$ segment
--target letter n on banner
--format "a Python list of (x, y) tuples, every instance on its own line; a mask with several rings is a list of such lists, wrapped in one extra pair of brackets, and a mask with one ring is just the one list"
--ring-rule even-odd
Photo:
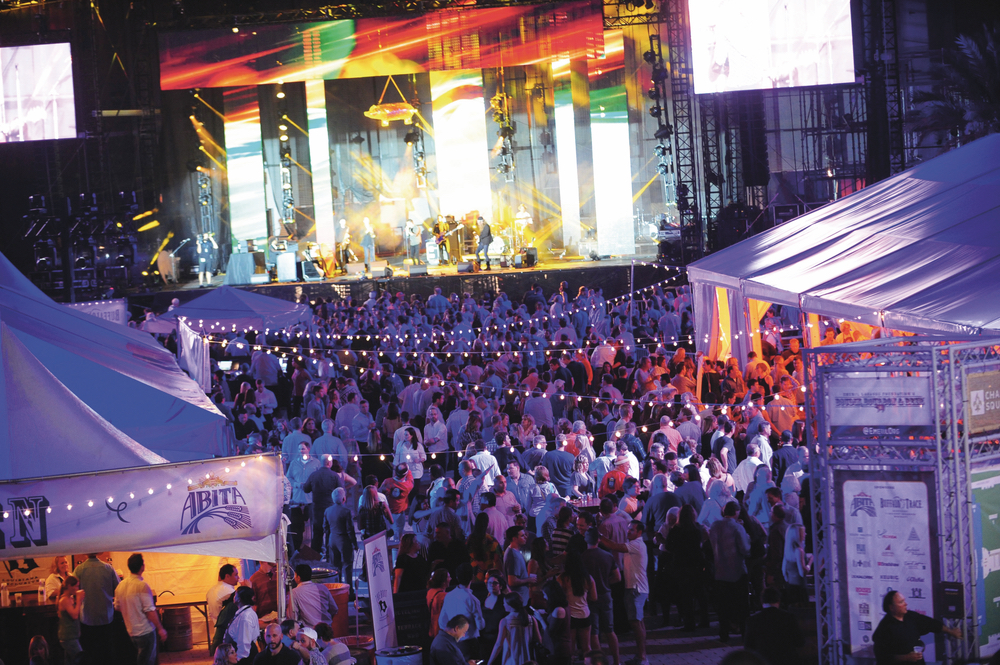
[(385, 531), (364, 540), (365, 562), (368, 578), (376, 650), (397, 647), (397, 639), (392, 592), (392, 573), (393, 567), (390, 553), (387, 546)]

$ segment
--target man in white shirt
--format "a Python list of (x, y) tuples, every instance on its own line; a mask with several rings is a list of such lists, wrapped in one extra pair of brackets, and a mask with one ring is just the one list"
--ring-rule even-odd
[(754, 443), (749, 443), (746, 448), (747, 458), (740, 462), (733, 474), (733, 479), (737, 490), (746, 492), (747, 486), (754, 480), (754, 474), (757, 466), (763, 463), (760, 458), (760, 450), (758, 445)]
[(239, 581), (239, 571), (233, 564), (225, 564), (220, 569), (217, 583), (209, 589), (206, 596), (208, 617), (210, 628), (215, 626), (224, 601), (230, 597), (236, 590), (236, 586)]
[(137, 665), (155, 665), (157, 650), (157, 636), (162, 641), (167, 640), (167, 632), (162, 626), (151, 589), (143, 580), (142, 575), (145, 570), (142, 554), (132, 554), (127, 563), (130, 574), (119, 584), (115, 591), (114, 608), (121, 612), (128, 633), (137, 651)]
[(476, 454), (469, 458), (469, 461), (473, 463), (479, 471), (486, 471), (484, 482), (487, 487), (491, 487), (497, 476), (501, 475), (497, 462), (494, 456), (486, 450), (485, 443), (481, 440), (476, 443)]
[(448, 448), (448, 432), (447, 427), (443, 421), (442, 423), (440, 410), (435, 406), (431, 406), (428, 410), (429, 421), (424, 428), (424, 444), (429, 452), (436, 453), (446, 452)]
[(266, 416), (271, 415), (278, 406), (276, 395), (270, 390), (266, 386), (263, 379), (256, 379), (256, 386), (255, 395), (256, 403), (260, 411), (261, 416)]
[(650, 590), (647, 575), (647, 550), (642, 538), (644, 524), (638, 520), (631, 520), (627, 533), (627, 542), (623, 543), (614, 541), (602, 536), (600, 540), (602, 546), (609, 550), (624, 554), (624, 578), (626, 590), (625, 610), (636, 638), (638, 655), (635, 661), (638, 665), (649, 665), (646, 655), (646, 635), (643, 609)]
[(254, 608), (254, 593), (252, 588), (242, 586), (236, 593), (236, 599), (237, 609), (226, 631), (227, 641), (235, 642), (237, 658), (251, 663), (258, 653), (256, 643), (260, 633), (259, 621)]
[(771, 447), (769, 438), (771, 433), (771, 425), (766, 420), (760, 424), (757, 436), (751, 441), (759, 447), (761, 462), (770, 468), (770, 464), (773, 451)]

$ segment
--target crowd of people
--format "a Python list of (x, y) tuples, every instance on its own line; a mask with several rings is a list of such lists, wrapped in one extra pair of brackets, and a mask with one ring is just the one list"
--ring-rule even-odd
[(779, 595), (773, 605), (809, 602), (808, 453), (802, 410), (802, 365), (797, 340), (766, 344), (764, 357), (717, 364), (688, 353), (692, 316), (688, 287), (650, 287), (632, 297), (606, 302), (600, 290), (582, 288), (573, 296), (565, 283), (548, 298), (534, 285), (518, 303), (504, 293), (488, 297), (436, 292), (427, 299), (374, 291), (366, 301), (317, 300), (311, 331), (238, 331), (211, 339), (214, 358), (234, 361), (232, 372), (215, 374), (215, 401), (229, 406), (241, 452), (280, 451), (286, 468), (286, 511), (291, 521), (290, 550), (309, 548), (336, 568), (353, 590), (358, 541), (384, 531), (397, 552), (393, 576), (394, 592), (427, 594), (432, 662), (523, 663), (531, 659), (570, 663), (575, 657), (619, 665), (618, 634), (634, 635), (639, 665), (646, 663), (645, 630), (652, 619), (690, 631), (708, 627), (710, 610), (717, 615), (721, 640), (744, 630), (751, 612), (761, 609), (764, 589)]

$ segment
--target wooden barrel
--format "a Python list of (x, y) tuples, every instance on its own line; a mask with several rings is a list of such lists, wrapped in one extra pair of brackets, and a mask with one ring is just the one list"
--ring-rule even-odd
[(339, 638), (337, 639), (350, 648), (351, 656), (357, 660), (356, 665), (374, 665), (375, 650), (373, 637), (364, 635), (360, 636), (352, 635)]
[(193, 643), (191, 615), (189, 606), (182, 608), (169, 608), (162, 610), (162, 624), (168, 635), (164, 647), (164, 651), (184, 651), (192, 649)]
[(343, 583), (328, 583), (324, 585), (330, 590), (338, 609), (337, 614), (331, 619), (331, 625), (334, 637), (342, 637), (348, 634), (349, 599), (350, 589), (350, 585)]

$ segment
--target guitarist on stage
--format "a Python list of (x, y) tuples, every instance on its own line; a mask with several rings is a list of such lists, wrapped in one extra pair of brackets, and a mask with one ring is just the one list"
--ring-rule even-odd
[(439, 254), (442, 264), (445, 260), (455, 263), (457, 258), (451, 254), (449, 244), (449, 237), (460, 227), (450, 230), (448, 228), (449, 224), (443, 215), (439, 215), (434, 228), (435, 241), (438, 247)]
[(480, 226), (477, 248), (475, 255), (478, 262), (480, 259), (480, 252), (483, 252), (486, 262), (486, 271), (490, 271), (490, 260), (488, 254), (489, 245), (493, 242), (493, 238), (490, 225), (482, 216), (479, 216), (477, 221)]

